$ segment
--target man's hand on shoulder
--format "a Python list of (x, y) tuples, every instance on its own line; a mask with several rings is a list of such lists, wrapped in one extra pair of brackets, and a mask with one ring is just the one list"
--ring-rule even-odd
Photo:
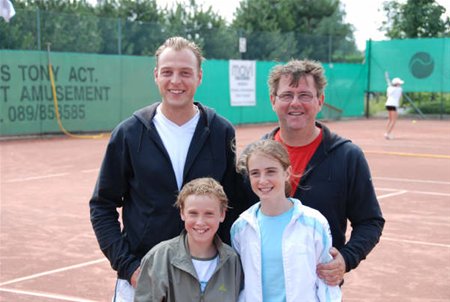
[(138, 267), (134, 272), (131, 277), (131, 283), (132, 287), (136, 289), (137, 287), (137, 281), (140, 274), (140, 267)]
[(327, 285), (331, 286), (335, 286), (340, 285), (343, 279), (346, 269), (345, 261), (343, 257), (340, 253), (336, 248), (332, 247), (330, 250), (330, 253), (333, 258), (333, 260), (327, 263), (322, 263), (317, 266), (317, 274)]

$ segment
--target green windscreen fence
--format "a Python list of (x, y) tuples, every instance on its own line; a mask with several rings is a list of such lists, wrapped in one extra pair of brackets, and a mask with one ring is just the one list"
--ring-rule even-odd
[[(102, 131), (108, 131), (126, 116), (130, 114), (139, 106), (157, 98), (158, 94), (154, 86), (151, 71), (154, 65), (154, 59), (150, 57), (127, 57), (125, 61), (122, 56), (107, 56), (65, 53), (52, 53), (51, 60), (59, 111), (63, 125), (69, 131), (81, 132)], [(21, 51), (0, 51), (0, 94), (1, 110), (0, 123), (1, 135), (13, 135), (51, 133), (60, 132), (56, 119), (56, 114), (49, 73), (48, 56), (46, 52)]]
[[(68, 132), (75, 133), (110, 131), (122, 120), (129, 116), (136, 110), (159, 100), (159, 93), (153, 78), (154, 57), (147, 57), (51, 52), (50, 57), (54, 77), (55, 89), (62, 125)], [(57, 123), (50, 79), (48, 53), (43, 51), (22, 51), (0, 50), (0, 136), (47, 134), (62, 132)], [(260, 123), (273, 122), (277, 120), (270, 104), (267, 83), (267, 78), (271, 68), (278, 63), (262, 61), (255, 62), (255, 104), (244, 106), (231, 106), (229, 60), (206, 60), (203, 64), (203, 80), (196, 94), (195, 99), (212, 108), (235, 124)], [(319, 114), (319, 118), (353, 117), (364, 116), (365, 64), (325, 64), (324, 66), (329, 83), (325, 91), (327, 107)]]
[(373, 92), (384, 92), (386, 88), (385, 72), (388, 72), (390, 78), (399, 77), (405, 82), (403, 88), (405, 92), (442, 92), (446, 93), (450, 92), (450, 38), (426, 38), (422, 39), (412, 39), (381, 41), (367, 41), (366, 56), (368, 59), (368, 85), (367, 90)]

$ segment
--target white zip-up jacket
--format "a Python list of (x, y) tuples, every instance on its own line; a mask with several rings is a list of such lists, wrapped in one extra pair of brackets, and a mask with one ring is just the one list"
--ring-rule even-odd
[[(332, 258), (329, 252), (332, 245), (332, 241), (328, 223), (324, 216), (316, 210), (301, 204), (298, 199), (291, 198), (294, 208), (291, 220), (284, 231), (282, 239), (282, 248), (286, 297), (286, 302), (294, 302), (341, 301), (342, 294), (339, 286), (329, 286), (316, 275), (316, 264), (329, 262)], [(263, 301), (262, 293), (261, 258), (261, 238), (256, 213), (260, 205), (259, 201), (240, 215), (231, 228), (231, 235), (232, 245), (240, 256), (245, 278), (245, 287), (241, 295), (242, 301), (253, 302)]]

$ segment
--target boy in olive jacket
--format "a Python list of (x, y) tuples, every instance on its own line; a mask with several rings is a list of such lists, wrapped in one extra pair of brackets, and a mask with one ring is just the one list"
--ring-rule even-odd
[(232, 248), (221, 241), (216, 233), (219, 227), (220, 223), (224, 221), (228, 203), (227, 198), (221, 185), (212, 178), (198, 178), (186, 184), (182, 189), (177, 199), (176, 205), (180, 211), (181, 218), (184, 222), (185, 228), (180, 235), (174, 238), (160, 243), (150, 250), (142, 260), (141, 265), (141, 271), (138, 281), (134, 301), (138, 302), (149, 301), (156, 302), (163, 301), (167, 302), (218, 301), (237, 301), (243, 284), (243, 278), (241, 264), (238, 256)]

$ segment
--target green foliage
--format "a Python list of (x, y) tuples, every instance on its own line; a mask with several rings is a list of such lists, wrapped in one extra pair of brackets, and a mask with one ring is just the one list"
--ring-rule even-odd
[[(409, 98), (413, 101), (415, 106), (420, 109), (423, 114), (430, 115), (442, 115), (440, 114), (450, 115), (450, 93), (438, 93), (422, 92), (420, 93), (408, 93)], [(370, 116), (375, 116), (381, 113), (386, 111), (385, 107), (386, 97), (385, 93), (372, 93), (369, 106), (369, 112)], [(417, 114), (415, 109), (403, 96), (401, 105), (408, 114)]]
[(385, 94), (377, 93), (371, 93), (370, 95), (369, 108), (369, 116), (376, 116), (380, 113), (386, 111), (385, 106), (386, 98)]
[[(163, 12), (159, 11), (157, 5), (156, 0), (144, 0), (140, 1), (126, 0), (105, 0), (94, 9), (97, 16), (106, 17), (116, 19), (103, 19), (100, 28), (103, 44), (103, 48), (102, 53), (117, 53), (119, 47), (119, 53), (130, 55), (152, 55), (156, 47), (159, 46), (164, 39), (160, 34), (161, 28), (159, 24), (164, 21)], [(111, 43), (112, 41), (117, 43)]]
[[(422, 112), (424, 114), (444, 114), (449, 115), (450, 113), (450, 101), (446, 100), (448, 101), (440, 102), (428, 102), (430, 103), (420, 105), (419, 108)], [(408, 110), (410, 111), (408, 112), (414, 112), (413, 108), (412, 108)]]
[(393, 39), (416, 38), (424, 38), (443, 37), (450, 36), (450, 21), (449, 17), (444, 17), (445, 9), (444, 7), (436, 3), (435, 0), (409, 0), (404, 4), (399, 3), (396, 1), (389, 1), (384, 3), (384, 8), (387, 18), (380, 29), (386, 31), (386, 36)]
[[(37, 41), (37, 31), (35, 17), (36, 13), (32, 11), (23, 11), (23, 13), (18, 13), (7, 23), (3, 22), (3, 19), (0, 20), (0, 49), (36, 49)], [(20, 12), (20, 9), (16, 9), (17, 12)]]
[[(169, 36), (178, 35), (194, 40), (202, 47), (205, 57), (217, 59), (234, 59), (271, 60), (286, 61), (292, 58), (309, 58), (327, 62), (361, 61), (361, 55), (356, 49), (351, 26), (343, 22), (344, 13), (340, 7), (340, 0), (299, 1), (295, 0), (243, 0), (237, 11), (235, 21), (230, 25), (210, 7), (205, 7), (192, 0), (185, 6), (178, 3), (171, 7), (159, 8), (155, 0), (104, 0), (94, 7), (85, 0), (16, 0), (14, 3), (17, 13), (10, 23), (0, 22), (0, 49), (46, 49), (46, 43), (51, 43), (52, 50), (56, 51), (138, 55), (152, 55), (158, 46)], [(238, 47), (240, 37), (247, 37), (247, 53), (240, 54)]]
[[(61, 13), (55, 13), (51, 11), (41, 11), (41, 40), (44, 44), (51, 43), (51, 49), (57, 51), (66, 51), (66, 45), (77, 45), (77, 52), (99, 52), (101, 43), (99, 32), (97, 28), (97, 18), (92, 15), (80, 15)], [(47, 45), (42, 45), (43, 50)], [(74, 24), (78, 24), (75, 27)]]
[(224, 59), (237, 58), (237, 38), (235, 32), (229, 30), (224, 19), (209, 7), (205, 10), (202, 6), (198, 5), (195, 0), (190, 0), (190, 5), (186, 8), (182, 5), (178, 3), (173, 10), (166, 10), (166, 16), (165, 30), (168, 36), (178, 35), (186, 37), (194, 41), (202, 48), (204, 56), (210, 58)]
[[(410, 93), (409, 96), (414, 102), (416, 106), (420, 109), (423, 114), (450, 114), (450, 93), (437, 93), (421, 92), (419, 93)], [(409, 103), (404, 101), (403, 104), (405, 104), (409, 113), (415, 113), (414, 109)]]
[(262, 60), (288, 60), (293, 57), (302, 58), (309, 58), (328, 62), (336, 58), (344, 62), (346, 55), (357, 53), (351, 26), (343, 22), (345, 13), (340, 9), (339, 1), (329, 0), (307, 1), (285, 0), (278, 1), (270, 0), (245, 0), (240, 2), (232, 26), (240, 31), (241, 35), (247, 38), (248, 51), (244, 57)]
[[(93, 8), (85, 1), (74, 1), (52, 0), (45, 1), (31, 0), (19, 0), (14, 3), (17, 13), (8, 24), (0, 22), (0, 34), (1, 48), (20, 49), (34, 49), (45, 48), (47, 43), (52, 44), (52, 49), (62, 51), (66, 50), (66, 45), (78, 45), (77, 51), (84, 52), (98, 52), (100, 43), (97, 28), (97, 18), (87, 14), (93, 12)], [(40, 38), (38, 42), (38, 25), (39, 27)]]

